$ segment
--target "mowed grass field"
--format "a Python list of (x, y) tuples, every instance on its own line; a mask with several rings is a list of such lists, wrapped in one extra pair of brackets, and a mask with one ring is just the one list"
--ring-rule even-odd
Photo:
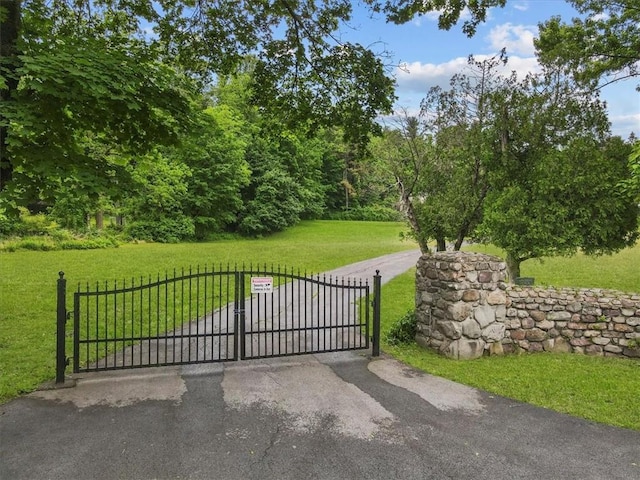
[(21, 393), (32, 391), (40, 384), (55, 377), (56, 287), (58, 272), (63, 271), (68, 282), (68, 309), (72, 304), (72, 294), (79, 284), (119, 281), (151, 277), (198, 266), (246, 264), (291, 267), (312, 273), (319, 273), (339, 266), (401, 250), (417, 248), (414, 243), (401, 240), (400, 233), (407, 229), (402, 223), (366, 222), (313, 221), (305, 222), (285, 232), (262, 239), (232, 239), (206, 243), (154, 244), (126, 244), (114, 249), (57, 251), (43, 252), (32, 251), (0, 252), (0, 403)]
[[(413, 243), (400, 240), (400, 232), (407, 231), (403, 224), (368, 222), (307, 221), (288, 231), (268, 238), (255, 240), (224, 240), (206, 243), (124, 245), (115, 249), (87, 251), (34, 252), (0, 253), (0, 402), (4, 402), (22, 393), (32, 391), (41, 383), (55, 377), (55, 304), (57, 272), (64, 271), (69, 283), (69, 301), (77, 283), (145, 277), (199, 265), (254, 264), (280, 265), (317, 273), (346, 264), (396, 251), (416, 248)], [(467, 384), (490, 392), (595, 421), (640, 430), (640, 403), (636, 399), (640, 388), (640, 361), (567, 355), (542, 354), (483, 358), (475, 361), (460, 362), (447, 359), (414, 345), (392, 346), (383, 341), (383, 351), (427, 372)], [(524, 262), (521, 275), (536, 277), (536, 284), (606, 288), (640, 293), (640, 245), (611, 256), (559, 258)], [(413, 307), (415, 269), (382, 286), (382, 339), (393, 323)], [(493, 254), (501, 254), (496, 248), (475, 245), (469, 248)]]
[[(587, 256), (581, 253), (571, 257), (558, 257), (527, 260), (521, 264), (521, 277), (534, 277), (536, 285), (563, 287), (603, 288), (635, 293), (640, 293), (640, 243), (634, 247), (625, 249), (615, 254), (598, 256)], [(477, 244), (468, 246), (465, 250), (496, 255), (504, 258), (504, 252), (494, 246)]]

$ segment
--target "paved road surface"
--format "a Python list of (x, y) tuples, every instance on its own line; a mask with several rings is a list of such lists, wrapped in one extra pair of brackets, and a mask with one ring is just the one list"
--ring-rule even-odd
[(0, 406), (0, 479), (438, 479), (640, 479), (640, 432), (596, 424), (506, 399), (412, 370), (389, 357), (371, 360), (365, 353), (343, 352), (276, 359), (100, 373), (83, 375), (74, 388), (36, 392)]

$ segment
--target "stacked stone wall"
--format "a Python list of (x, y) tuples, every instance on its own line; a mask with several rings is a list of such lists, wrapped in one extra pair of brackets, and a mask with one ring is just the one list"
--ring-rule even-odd
[(433, 255), (424, 256), (419, 260), (416, 277), (416, 314), (418, 322), (417, 340), (421, 345), (435, 349), (452, 358), (468, 359), (487, 354), (498, 354), (521, 351), (537, 352), (541, 351), (568, 352), (609, 356), (640, 357), (640, 295), (601, 289), (581, 289), (514, 286), (506, 282), (507, 274), (506, 265), (500, 258), (488, 255), (462, 252), (441, 252)]
[(505, 337), (502, 341), (505, 351), (548, 351), (582, 353), (594, 355), (640, 357), (640, 295), (601, 289), (586, 289), (527, 287), (510, 286), (507, 292), (509, 297), (509, 305), (507, 309)]

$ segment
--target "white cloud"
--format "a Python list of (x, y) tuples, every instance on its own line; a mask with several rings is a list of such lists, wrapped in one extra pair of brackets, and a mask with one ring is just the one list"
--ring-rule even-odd
[(397, 69), (395, 75), (398, 86), (398, 91), (405, 91), (426, 93), (429, 88), (436, 85), (447, 86), (452, 75), (463, 70), (467, 63), (467, 58), (458, 57), (447, 62), (438, 64), (415, 62), (405, 64), (402, 69)]
[(612, 124), (612, 134), (617, 135), (626, 140), (632, 132), (639, 136), (640, 132), (640, 113), (636, 113), (634, 114), (623, 114), (610, 116), (609, 119)]
[[(400, 105), (403, 99), (418, 93), (424, 96), (430, 88), (437, 85), (447, 89), (451, 78), (454, 74), (463, 72), (469, 63), (467, 57), (458, 57), (449, 61), (438, 64), (415, 62), (405, 64), (402, 69), (396, 69), (395, 75), (397, 83), (397, 91)], [(539, 65), (535, 57), (528, 57), (510, 56), (507, 65), (498, 69), (502, 75), (509, 76), (513, 70), (517, 73), (519, 78), (523, 78), (528, 72), (539, 72)], [(474, 57), (478, 62), (489, 58), (493, 55), (475, 55)]]
[(506, 48), (508, 53), (531, 56), (535, 55), (534, 39), (537, 33), (537, 27), (533, 26), (515, 25), (507, 23), (492, 28), (487, 38), (492, 49), (499, 50)]
[(527, 11), (529, 8), (529, 2), (525, 2), (518, 2), (514, 3), (513, 7), (517, 10), (522, 11)]

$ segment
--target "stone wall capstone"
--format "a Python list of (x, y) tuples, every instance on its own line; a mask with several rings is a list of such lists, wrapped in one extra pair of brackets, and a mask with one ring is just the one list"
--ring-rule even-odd
[(459, 359), (474, 359), (486, 354), (499, 354), (521, 351), (535, 352), (540, 351), (567, 352), (609, 356), (640, 357), (640, 294), (629, 294), (605, 289), (582, 289), (527, 286), (516, 286), (507, 283), (507, 270), (505, 262), (500, 258), (484, 254), (461, 252), (439, 252), (432, 255), (423, 255), (418, 262), (416, 277), (416, 307), (417, 329), (416, 341), (423, 346), (434, 349), (449, 357)]

